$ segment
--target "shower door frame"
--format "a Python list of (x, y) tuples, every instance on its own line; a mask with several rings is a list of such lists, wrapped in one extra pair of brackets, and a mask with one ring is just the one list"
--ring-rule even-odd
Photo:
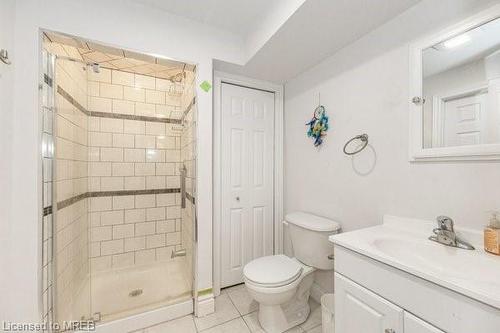
[[(198, 227), (197, 223), (198, 205), (195, 205), (195, 212), (193, 224), (192, 283), (192, 298), (188, 300), (139, 313), (126, 317), (102, 323), (96, 322), (96, 333), (120, 333), (127, 329), (137, 330), (169, 320), (175, 319), (190, 313), (195, 314), (198, 295), (197, 288), (197, 275)], [(52, 306), (51, 321), (55, 323), (57, 318), (56, 299), (57, 284), (55, 280), (55, 271), (57, 263), (54, 254), (56, 234), (55, 230), (57, 206), (56, 197), (56, 184), (55, 180), (56, 172), (56, 150), (55, 146), (57, 109), (56, 100), (57, 91), (53, 86), (56, 82), (56, 65), (57, 55), (47, 52), (52, 61), (52, 102), (53, 116), (52, 127), (53, 149), (52, 156), (53, 160), (51, 168), (52, 178), (51, 190), (52, 208), (51, 235), (53, 239), (50, 260), (49, 264), (52, 284), (49, 296)], [(198, 63), (176, 59), (162, 55), (149, 53), (98, 41), (50, 29), (38, 28), (39, 42), (38, 51), (39, 56), (38, 77), (42, 80), (39, 84), (39, 98), (38, 107), (41, 111), (43, 106), (41, 99), (43, 76), (42, 54), (44, 50), (43, 46), (44, 40), (43, 36), (44, 32), (52, 32), (69, 37), (96, 43), (102, 45), (152, 57), (178, 61), (195, 66), (193, 85), (196, 85)], [(43, 286), (40, 282), (39, 296), (39, 308), (43, 310)], [(42, 171), (40, 180), (44, 186), (43, 167), (43, 152), (40, 148), (39, 157), (41, 161)], [(43, 254), (43, 229), (39, 233), (40, 246)], [(196, 177), (198, 175), (198, 162), (196, 153), (195, 160)], [(39, 127), (40, 142), (42, 143), (43, 126)], [(41, 214), (43, 222), (43, 195), (41, 201)], [(193, 192), (193, 198), (197, 203), (197, 191)], [(43, 269), (43, 260), (38, 269)], [(195, 110), (197, 120), (198, 106)], [(40, 316), (44, 315), (41, 310)]]
[[(39, 245), (41, 249), (40, 268), (41, 273), (40, 276), (43, 276), (44, 264), (44, 257), (47, 262), (46, 275), (45, 279), (40, 279), (39, 288), (39, 300), (40, 316), (42, 319), (46, 316), (49, 323), (55, 322), (57, 311), (55, 296), (57, 293), (56, 273), (57, 266), (54, 258), (54, 254), (57, 238), (55, 231), (57, 209), (56, 194), (56, 159), (55, 146), (57, 109), (56, 102), (56, 91), (54, 87), (56, 72), (56, 56), (49, 52), (43, 50), (43, 41), (42, 32), (40, 29), (40, 41), (38, 79), (38, 107), (41, 124), (39, 128), (40, 142), (41, 146), (39, 155), (41, 168), (41, 173), (40, 175), (43, 189), (41, 195), (41, 220), (42, 226), (39, 233)], [(51, 134), (45, 132), (46, 123), (44, 122), (50, 118), (40, 114), (49, 111), (52, 113), (50, 120)], [(50, 105), (44, 105), (43, 101), (44, 85), (49, 87), (47, 97), (50, 95)], [(51, 159), (50, 173), (45, 168), (44, 159)], [(50, 240), (46, 249), (43, 245), (46, 231), (51, 234), (47, 236)], [(45, 191), (46, 175), (50, 175), (50, 185), (47, 189), (50, 193)], [(50, 142), (44, 142), (44, 135), (50, 138)], [(53, 332), (53, 328), (49, 325), (46, 332)], [(46, 61), (47, 70), (45, 73), (43, 62)], [(50, 205), (45, 206), (45, 201), (50, 199)], [(46, 58), (42, 55), (46, 52)], [(46, 297), (45, 303), (42, 297)], [(44, 221), (47, 216), (48, 222)]]
[(221, 146), (222, 132), (221, 89), (223, 83), (231, 84), (248, 88), (273, 92), (275, 96), (274, 111), (274, 168), (273, 172), (274, 180), (274, 187), (273, 200), (274, 206), (273, 221), (274, 241), (273, 239), (274, 254), (283, 254), (283, 169), (284, 133), (283, 86), (259, 80), (252, 79), (219, 71), (214, 71), (214, 81), (213, 110), (214, 118), (213, 131), (214, 135), (213, 160), (214, 169), (213, 176), (213, 212), (214, 216), (213, 221), (213, 292), (215, 296), (220, 295), (221, 289), (221, 246), (222, 236), (221, 232), (222, 216), (222, 151)]

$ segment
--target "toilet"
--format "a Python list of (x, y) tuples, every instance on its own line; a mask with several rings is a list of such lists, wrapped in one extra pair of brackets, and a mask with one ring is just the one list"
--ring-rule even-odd
[(283, 223), (287, 225), (293, 249), (294, 256), (293, 258), (280, 254), (258, 258), (248, 263), (243, 270), (245, 284), (249, 293), (259, 305), (258, 319), (263, 329), (268, 333), (280, 333), (304, 322), (307, 318), (310, 312), (308, 301), (313, 280), (315, 270), (330, 270), (334, 268), (333, 261), (327, 257), (333, 253), (333, 245), (328, 240), (328, 236), (340, 232), (340, 226), (337, 222), (305, 212), (295, 212), (287, 215)]

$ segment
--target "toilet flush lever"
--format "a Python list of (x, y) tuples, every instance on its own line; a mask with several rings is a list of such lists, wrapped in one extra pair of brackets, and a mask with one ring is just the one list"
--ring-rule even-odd
[(334, 254), (330, 254), (329, 256), (328, 254), (328, 259), (330, 260), (334, 260)]

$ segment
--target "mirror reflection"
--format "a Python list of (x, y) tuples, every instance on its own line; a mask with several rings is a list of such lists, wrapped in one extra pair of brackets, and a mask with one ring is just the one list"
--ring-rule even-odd
[(500, 143), (500, 19), (496, 19), (478, 27), (456, 36), (423, 50), (423, 96), (425, 100), (423, 104), (423, 148), (431, 148)]

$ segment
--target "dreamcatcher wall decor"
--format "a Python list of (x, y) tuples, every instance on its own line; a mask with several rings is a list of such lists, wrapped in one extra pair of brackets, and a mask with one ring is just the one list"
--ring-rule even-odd
[(323, 143), (323, 139), (326, 135), (329, 127), (328, 122), (328, 116), (326, 115), (326, 111), (325, 106), (321, 105), (320, 96), (319, 97), (319, 105), (315, 109), (313, 114), (313, 118), (306, 124), (309, 128), (307, 132), (307, 136), (312, 138), (314, 141), (314, 146), (318, 147)]

